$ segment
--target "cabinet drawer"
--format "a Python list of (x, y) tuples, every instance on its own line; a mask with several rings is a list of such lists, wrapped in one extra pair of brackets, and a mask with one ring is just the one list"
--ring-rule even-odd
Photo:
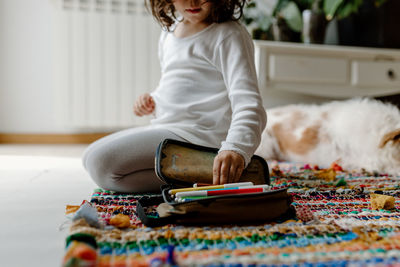
[(313, 56), (287, 55), (279, 54), (271, 54), (269, 57), (269, 70), (268, 72), (270, 81), (283, 82), (301, 82), (342, 84), (349, 82), (349, 65), (347, 60), (342, 58), (317, 57)]
[(380, 62), (368, 61), (356, 60), (352, 62), (352, 84), (358, 86), (400, 86), (400, 62), (389, 62), (391, 61)]

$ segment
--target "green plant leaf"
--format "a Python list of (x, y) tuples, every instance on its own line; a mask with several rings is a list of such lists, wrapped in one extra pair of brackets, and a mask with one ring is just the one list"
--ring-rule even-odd
[(363, 3), (363, 0), (351, 0), (353, 1), (349, 1), (345, 2), (337, 9), (336, 16), (338, 19), (342, 19), (347, 17), (354, 13), (356, 13), (358, 12), (360, 7)]
[(301, 13), (297, 5), (293, 2), (289, 2), (281, 11), (280, 13), (288, 25), (291, 29), (292, 30), (296, 32), (301, 32), (303, 25)]
[(353, 8), (352, 3), (347, 3), (343, 5), (343, 8), (339, 9), (341, 10), (338, 10), (336, 15), (338, 19), (342, 19), (347, 17), (348, 16), (353, 12)]
[(327, 20), (330, 20), (334, 18), (339, 7), (343, 2), (343, 0), (324, 0), (323, 7), (323, 9), (326, 15)]
[(259, 17), (257, 21), (257, 24), (261, 30), (266, 31), (269, 29), (272, 23), (272, 18), (270, 17)]
[(278, 0), (278, 2), (276, 4), (273, 14), (275, 16), (283, 10), (290, 1), (291, 0)]

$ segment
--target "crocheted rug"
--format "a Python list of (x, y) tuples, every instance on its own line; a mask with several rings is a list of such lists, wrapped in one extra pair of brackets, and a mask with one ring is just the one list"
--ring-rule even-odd
[[(293, 205), (296, 209), (296, 217), (288, 221), (249, 226), (187, 227), (172, 225), (157, 228), (149, 228), (142, 225), (135, 212), (137, 200), (144, 196), (123, 194), (100, 190), (96, 190), (89, 201), (79, 206), (67, 206), (68, 216), (74, 217), (67, 240), (66, 252), (63, 262), (63, 266), (301, 266), (400, 266), (400, 208), (398, 198), (400, 191), (400, 176), (396, 177), (377, 173), (369, 173), (365, 171), (343, 171), (340, 166), (334, 164), (328, 169), (320, 169), (316, 166), (274, 162), (270, 164), (272, 185), (288, 187), (288, 191), (293, 197)], [(83, 206), (94, 207), (97, 212), (98, 222), (76, 217)], [(148, 208), (148, 214), (157, 216), (154, 208)]]

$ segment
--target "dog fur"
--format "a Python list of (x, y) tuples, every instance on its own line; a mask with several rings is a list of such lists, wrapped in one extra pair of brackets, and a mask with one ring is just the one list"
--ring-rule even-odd
[(275, 160), (297, 162), (313, 164), (323, 167), (329, 167), (331, 163), (336, 162), (347, 170), (358, 170), (362, 169), (395, 175), (400, 175), (400, 111), (396, 106), (371, 99), (364, 98), (362, 99), (353, 99), (342, 101), (335, 101), (319, 105), (305, 105), (299, 104), (284, 106), (267, 110), (268, 120), (267, 126), (262, 135), (262, 140), (255, 154), (259, 155), (268, 160)]

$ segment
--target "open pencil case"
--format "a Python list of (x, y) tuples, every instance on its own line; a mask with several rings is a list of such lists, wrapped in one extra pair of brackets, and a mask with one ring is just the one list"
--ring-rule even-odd
[[(190, 144), (174, 140), (168, 139), (159, 144), (156, 157), (156, 171), (159, 178), (168, 184), (161, 187), (162, 195), (150, 198), (144, 198), (139, 201), (137, 207), (138, 216), (145, 225), (150, 227), (161, 226), (167, 224), (203, 225), (208, 224), (240, 224), (263, 223), (280, 218), (285, 218), (293, 216), (293, 211), (291, 207), (291, 198), (286, 189), (269, 190), (265, 192), (228, 195), (219, 195), (179, 202), (170, 194), (170, 190), (183, 187), (192, 187), (194, 183), (212, 184), (212, 166), (213, 160), (218, 151), (217, 149)], [(255, 185), (269, 184), (269, 177), (267, 164), (261, 157), (253, 156), (251, 162), (241, 177), (240, 182), (251, 182)], [(157, 210), (159, 217), (147, 216), (145, 212), (145, 207), (158, 205)]]
[[(212, 171), (214, 158), (218, 153), (218, 149), (184, 142), (171, 139), (166, 139), (158, 145), (155, 157), (155, 167), (157, 176), (165, 183), (174, 185), (176, 187), (184, 187), (191, 186), (195, 183), (206, 184), (213, 184), (213, 175)], [(270, 184), (268, 165), (262, 157), (254, 155), (247, 167), (242, 174), (239, 182), (252, 182), (256, 185), (263, 184)]]

